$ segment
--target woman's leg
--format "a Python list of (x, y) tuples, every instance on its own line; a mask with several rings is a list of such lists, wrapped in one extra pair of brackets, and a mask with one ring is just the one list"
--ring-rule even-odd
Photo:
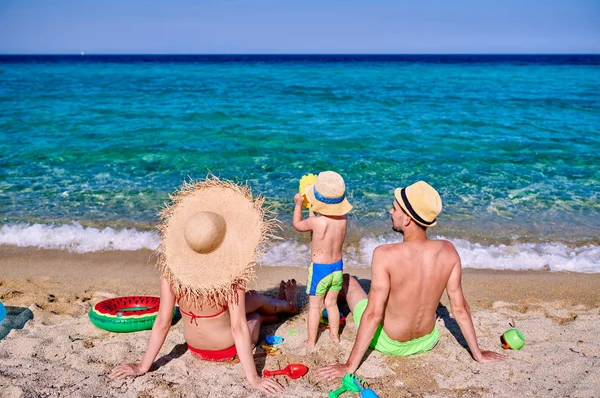
[(245, 296), (246, 308), (246, 313), (258, 312), (263, 315), (275, 315), (283, 313), (287, 313), (294, 314), (298, 313), (297, 304), (297, 287), (294, 279), (284, 286), (285, 300), (264, 296), (253, 290), (246, 292)]
[(258, 343), (260, 332), (260, 330), (262, 323), (271, 323), (276, 321), (278, 317), (274, 315), (269, 316), (265, 316), (260, 314), (256, 312), (251, 313), (247, 314), (247, 321), (250, 333), (252, 346), (254, 347)]

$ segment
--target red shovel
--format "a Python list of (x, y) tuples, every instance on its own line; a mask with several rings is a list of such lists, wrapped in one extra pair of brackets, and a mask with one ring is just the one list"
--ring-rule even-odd
[(297, 379), (302, 377), (308, 372), (308, 368), (302, 364), (288, 364), (284, 369), (271, 371), (269, 370), (263, 370), (263, 376), (266, 377), (278, 375), (285, 375), (293, 379)]

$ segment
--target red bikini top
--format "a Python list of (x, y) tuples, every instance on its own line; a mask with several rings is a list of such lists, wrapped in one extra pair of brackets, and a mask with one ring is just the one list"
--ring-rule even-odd
[(197, 315), (190, 311), (189, 313), (188, 313), (184, 311), (180, 308), (181, 313), (190, 317), (190, 322), (191, 324), (193, 320), (196, 325), (197, 325), (197, 323), (196, 319), (207, 319), (216, 317), (228, 310), (228, 306), (224, 306), (221, 311), (213, 315), (207, 316), (205, 316)]

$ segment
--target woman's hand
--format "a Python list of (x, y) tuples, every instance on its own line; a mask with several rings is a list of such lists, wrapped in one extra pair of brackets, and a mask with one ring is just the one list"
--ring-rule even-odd
[(147, 372), (141, 368), (140, 364), (134, 363), (123, 363), (112, 370), (108, 377), (114, 380), (121, 379), (130, 376), (138, 376), (143, 374)]
[(250, 381), (251, 386), (256, 389), (265, 392), (270, 395), (273, 395), (279, 392), (283, 392), (284, 388), (276, 381), (270, 378), (262, 378), (258, 376)]

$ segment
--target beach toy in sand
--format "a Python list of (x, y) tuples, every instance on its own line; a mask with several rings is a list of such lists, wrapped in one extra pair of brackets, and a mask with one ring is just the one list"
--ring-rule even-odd
[(355, 377), (354, 382), (355, 384), (359, 390), (359, 398), (379, 398), (378, 396), (372, 389), (368, 388), (364, 388), (362, 384), (359, 383), (359, 379)]
[(357, 377), (352, 373), (348, 373), (343, 376), (342, 381), (342, 386), (336, 390), (328, 393), (328, 398), (336, 398), (345, 392), (349, 391), (354, 392), (359, 392), (361, 391), (357, 385), (357, 383), (363, 386), (365, 385), (365, 382), (361, 379)]
[(503, 349), (507, 349), (520, 350), (525, 344), (525, 338), (521, 331), (515, 328), (507, 330), (500, 338)]
[(307, 186), (315, 184), (316, 180), (318, 176), (314, 174), (308, 174), (303, 176), (300, 180), (299, 187), (299, 193), (304, 196), (303, 207), (308, 208), (310, 207), (310, 203), (308, 201), (306, 197), (305, 192)]
[[(328, 327), (329, 324), (328, 319), (328, 313), (326, 309), (324, 308), (321, 314), (321, 317), (320, 322)], [(340, 325), (344, 325), (346, 321), (346, 318), (340, 310)]]
[(284, 369), (278, 370), (263, 370), (263, 377), (267, 377), (279, 375), (285, 375), (293, 379), (297, 379), (303, 376), (308, 372), (308, 368), (302, 364), (288, 364)]
[(1, 301), (0, 303), (0, 324), (6, 318), (7, 312), (5, 307)]
[[(160, 301), (160, 297), (142, 296), (127, 296), (104, 300), (99, 302), (91, 308), (88, 314), (90, 320), (96, 327), (113, 332), (132, 332), (151, 329), (158, 313)], [(174, 308), (174, 318), (177, 318), (178, 311)]]
[(266, 343), (270, 345), (275, 345), (283, 342), (284, 339), (282, 337), (274, 335), (267, 335), (265, 338)]
[[(280, 355), (282, 352), (278, 349), (274, 347), (266, 345), (262, 345), (264, 352), (252, 354), (254, 358), (258, 358), (266, 356), (273, 356)], [(236, 364), (240, 362), (240, 358), (236, 355), (236, 356), (233, 360), (226, 362), (229, 364)]]

